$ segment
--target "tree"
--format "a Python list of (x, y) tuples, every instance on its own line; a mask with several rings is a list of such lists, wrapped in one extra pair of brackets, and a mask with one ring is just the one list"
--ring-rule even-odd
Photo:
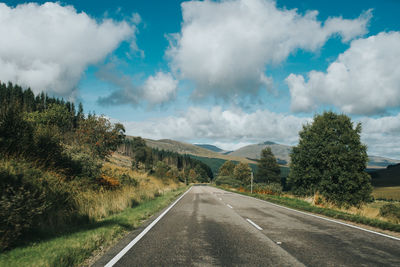
[(272, 152), (270, 147), (265, 147), (261, 152), (261, 157), (258, 164), (258, 168), (256, 177), (256, 181), (260, 183), (280, 183), (280, 168), (275, 157)]
[(243, 185), (246, 185), (250, 183), (251, 175), (251, 170), (248, 164), (240, 162), (240, 163), (235, 166), (233, 174), (236, 179), (242, 182)]
[(94, 155), (99, 157), (103, 159), (108, 156), (118, 148), (118, 146), (122, 144), (125, 138), (125, 130), (123, 125), (119, 123), (113, 124), (105, 117), (100, 117), (93, 115), (87, 118), (79, 123), (79, 126), (76, 132), (76, 137), (79, 144), (84, 145), (89, 145)]
[(225, 161), (223, 165), (220, 168), (218, 172), (218, 176), (233, 176), (234, 172), (235, 164), (231, 161)]
[(372, 189), (370, 181), (370, 176), (363, 170), (365, 170), (368, 159), (366, 146), (360, 142), (361, 124), (357, 124), (355, 128), (349, 117), (345, 115), (338, 115), (332, 112), (325, 112), (321, 115), (315, 116), (312, 124), (303, 125), (303, 129), (299, 134), (300, 138), (298, 146), (293, 148), (291, 156), (290, 172), (288, 180), (293, 192), (298, 195), (311, 195), (318, 192), (328, 201), (340, 206), (345, 205), (358, 205), (370, 199)]

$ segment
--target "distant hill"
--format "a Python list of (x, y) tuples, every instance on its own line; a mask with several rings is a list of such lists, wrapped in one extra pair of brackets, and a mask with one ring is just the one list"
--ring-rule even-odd
[(387, 168), (375, 171), (370, 173), (372, 178), (372, 185), (378, 187), (379, 187), (400, 186), (400, 164), (395, 164), (397, 165), (389, 165)]
[(220, 159), (238, 161), (248, 163), (256, 163), (253, 161), (242, 157), (231, 155), (226, 155), (212, 151), (208, 149), (191, 144), (183, 142), (176, 141), (168, 139), (155, 140), (149, 139), (145, 139), (147, 145), (152, 148), (156, 148), (162, 150), (173, 151), (182, 154), (187, 154), (201, 157), (212, 158), (216, 158)]
[[(265, 141), (267, 142), (246, 146), (241, 148), (228, 154), (229, 155), (243, 157), (251, 159), (259, 159), (260, 157), (261, 150), (266, 147), (270, 147), (273, 153), (277, 159), (279, 164), (285, 165), (290, 163), (290, 154), (292, 150), (292, 147), (287, 145), (278, 144), (270, 141)], [(369, 157), (368, 168), (384, 168), (389, 165), (400, 163), (400, 160), (398, 160), (382, 157), (370, 155)]]
[(207, 144), (195, 144), (196, 146), (204, 148), (210, 150), (214, 152), (217, 152), (220, 153), (225, 151), (216, 146)]
[(376, 156), (372, 156), (372, 154), (369, 158), (368, 167), (371, 168), (384, 168), (390, 165), (394, 165), (400, 163), (400, 160), (396, 160), (388, 158)]
[[(292, 148), (291, 146), (279, 144), (269, 141), (257, 144), (245, 146), (237, 150), (229, 152), (223, 152), (223, 150), (215, 146), (205, 144), (205, 145), (195, 145), (183, 142), (167, 139), (155, 140), (149, 139), (145, 139), (146, 143), (149, 147), (176, 152), (182, 154), (187, 154), (202, 157), (238, 161), (248, 163), (255, 163), (260, 157), (261, 150), (266, 147), (271, 147), (271, 149), (278, 161), (279, 165), (288, 165), (290, 162), (290, 155)], [(389, 165), (400, 163), (400, 160), (396, 160), (383, 157), (373, 156), (369, 156), (368, 168), (375, 169), (384, 168)], [(221, 152), (212, 151), (215, 150), (221, 150)]]
[(266, 147), (270, 147), (273, 153), (277, 159), (279, 163), (285, 165), (289, 163), (290, 161), (290, 154), (292, 150), (292, 147), (287, 145), (276, 144), (276, 143), (269, 141), (265, 141), (267, 142), (252, 145), (248, 145), (241, 148), (228, 154), (228, 155), (248, 158), (253, 159), (260, 159), (260, 154), (262, 150)]

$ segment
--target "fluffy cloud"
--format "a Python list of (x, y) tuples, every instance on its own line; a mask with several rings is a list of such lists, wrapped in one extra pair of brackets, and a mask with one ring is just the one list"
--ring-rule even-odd
[(153, 76), (149, 76), (142, 85), (136, 85), (131, 77), (117, 72), (113, 64), (108, 64), (96, 74), (101, 79), (110, 83), (119, 88), (106, 97), (101, 97), (97, 100), (100, 104), (111, 105), (127, 104), (138, 105), (145, 101), (150, 106), (160, 105), (169, 101), (175, 98), (178, 84), (178, 82), (170, 73), (158, 72)]
[(269, 0), (233, 0), (219, 2), (203, 1), (182, 2), (183, 21), (181, 32), (177, 34), (171, 35), (171, 43), (166, 55), (170, 58), (172, 69), (180, 74), (181, 78), (193, 80), (197, 86), (193, 97), (203, 98), (212, 95), (226, 99), (235, 98), (244, 94), (256, 94), (261, 87), (269, 88), (273, 81), (265, 75), (266, 65), (281, 63), (292, 53), (298, 49), (314, 51), (321, 47), (330, 36), (335, 35), (341, 36), (343, 41), (348, 41), (355, 37), (365, 34), (367, 24), (371, 15), (369, 11), (363, 14), (359, 18), (352, 20), (340, 18), (330, 18), (323, 23), (317, 20), (318, 11), (310, 11), (303, 15), (294, 10), (277, 9), (275, 1)]
[(118, 23), (108, 18), (99, 23), (83, 12), (79, 13), (71, 6), (63, 6), (57, 3), (47, 3), (40, 5), (32, 3), (19, 5), (14, 8), (8, 6), (0, 2), (0, 80), (4, 82), (11, 81), (21, 85), (31, 87), (36, 93), (42, 90), (64, 96), (71, 96), (83, 72), (89, 65), (97, 62), (118, 47), (123, 40), (131, 40), (132, 47), (136, 47), (135, 38), (136, 26), (124, 21)]
[(389, 116), (378, 118), (368, 118), (366, 117), (359, 120), (362, 124), (363, 128), (362, 133), (362, 141), (368, 145), (368, 152), (372, 155), (376, 155), (385, 156), (397, 159), (400, 159), (400, 134), (400, 114), (393, 116)]
[(292, 111), (310, 111), (321, 104), (331, 104), (336, 106), (346, 113), (361, 114), (370, 114), (383, 112), (390, 107), (400, 107), (400, 32), (383, 32), (378, 35), (352, 41), (350, 48), (342, 54), (339, 55), (338, 59), (329, 66), (326, 73), (315, 71), (309, 72), (307, 82), (302, 75), (297, 75), (291, 74), (286, 80), (289, 86), (292, 98)]
[(265, 110), (258, 110), (252, 113), (245, 113), (241, 109), (231, 110), (224, 110), (218, 106), (211, 109), (207, 109), (192, 107), (187, 110), (183, 116), (170, 116), (165, 118), (139, 122), (124, 122), (128, 134), (156, 139), (167, 138), (186, 141), (195, 140), (211, 140), (226, 144), (232, 142), (253, 143), (268, 140), (291, 144), (295, 144), (298, 140), (298, 132), (304, 123), (310, 120), (306, 118), (301, 118), (289, 115), (279, 114)]
[[(140, 136), (153, 139), (162, 139), (166, 138), (190, 142), (210, 143), (226, 150), (233, 150), (249, 144), (259, 143), (268, 140), (283, 144), (293, 145), (297, 145), (298, 141), (298, 132), (302, 129), (302, 125), (312, 122), (312, 118), (307, 118), (284, 114), (276, 113), (266, 110), (258, 110), (252, 113), (247, 113), (240, 109), (224, 110), (218, 106), (211, 109), (206, 109), (195, 107), (191, 107), (185, 113), (180, 116), (171, 116), (138, 122), (128, 121), (123, 122), (129, 135)], [(362, 117), (358, 119), (353, 119), (354, 123), (362, 122), (362, 130), (361, 139), (368, 147), (368, 153), (371, 155), (388, 157), (400, 160), (400, 148), (398, 144), (400, 143), (400, 114), (377, 118)]]

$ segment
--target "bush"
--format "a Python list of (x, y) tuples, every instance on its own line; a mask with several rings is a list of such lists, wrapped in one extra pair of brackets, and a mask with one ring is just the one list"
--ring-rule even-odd
[[(6, 184), (2, 186), (0, 204), (0, 251), (11, 247), (16, 244), (19, 239), (24, 232), (32, 228), (40, 215), (45, 211), (48, 206), (45, 200), (45, 194), (42, 192), (28, 185), (14, 185)], [(10, 174), (2, 172), (0, 174), (2, 180)]]
[(58, 178), (45, 173), (29, 164), (20, 161), (6, 161), (2, 160), (0, 166), (0, 251), (16, 245), (22, 239), (25, 234), (32, 233), (34, 229), (41, 229), (48, 232), (51, 229), (55, 229), (70, 222), (76, 210), (71, 201), (71, 188), (61, 184)]
[(237, 188), (242, 186), (242, 182), (230, 176), (219, 176), (215, 181), (216, 185), (227, 185), (232, 187)]
[[(258, 184), (253, 184), (253, 193), (263, 194), (276, 195), (281, 195), (282, 193), (282, 188), (281, 184), (277, 183), (272, 183), (268, 184), (262, 183), (256, 183)], [(251, 186), (246, 186), (245, 190), (249, 191), (251, 190)]]
[(390, 203), (391, 204), (386, 204), (381, 207), (379, 212), (380, 214), (380, 216), (385, 217), (397, 222), (400, 221), (400, 206)]

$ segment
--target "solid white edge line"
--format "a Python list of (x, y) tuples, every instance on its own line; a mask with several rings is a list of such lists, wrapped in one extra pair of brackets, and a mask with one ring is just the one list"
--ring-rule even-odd
[(149, 225), (135, 238), (123, 249), (112, 259), (104, 266), (106, 267), (111, 267), (121, 259), (138, 241), (161, 219), (173, 206), (189, 192), (192, 188), (191, 186), (187, 191), (183, 194), (172, 204), (159, 216)]
[(262, 228), (255, 223), (249, 219), (247, 218), (246, 220), (256, 228), (261, 231), (264, 230)]
[(233, 209), (233, 207), (231, 205), (227, 204), (226, 204), (229, 208)]
[(371, 233), (389, 238), (400, 241), (400, 238), (399, 238), (389, 235), (381, 233), (371, 230), (360, 227), (331, 219), (323, 217), (309, 213), (290, 208), (283, 206), (264, 200), (249, 196), (234, 193), (240, 196), (249, 198), (253, 199), (270, 204), (271, 205), (285, 209), (300, 213), (306, 215), (317, 218), (332, 222), (350, 227), (364, 231)]

